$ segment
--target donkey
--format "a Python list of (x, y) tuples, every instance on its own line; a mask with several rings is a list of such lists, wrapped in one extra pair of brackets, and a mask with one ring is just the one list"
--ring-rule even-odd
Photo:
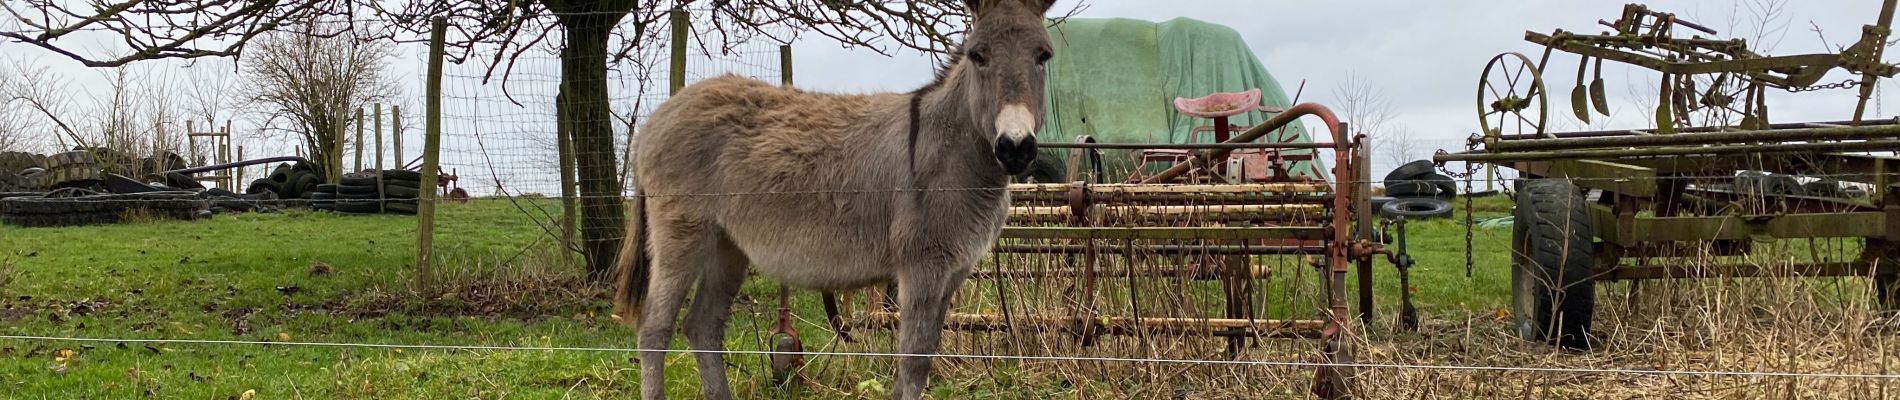
[(795, 287), (836, 291), (895, 281), (900, 314), (898, 346), (900, 357), (892, 398), (919, 399), (930, 373), (949, 302), (976, 262), (992, 248), (1006, 220), (1008, 177), (1024, 172), (1037, 154), (1034, 134), (1041, 128), (1044, 99), (1044, 63), (1053, 56), (1044, 16), (1056, 0), (964, 0), (974, 18), (969, 34), (930, 84), (911, 92), (858, 95), (814, 93), (726, 75), (685, 87), (653, 112), (636, 138), (635, 185), (640, 194), (618, 266), (620, 273), (617, 300), (621, 315), (637, 322), (642, 397), (664, 399), (664, 353), (673, 338), (676, 316), (690, 287), (698, 285), (683, 324), (686, 339), (695, 356), (705, 399), (731, 398), (721, 351), (730, 308), (750, 265), (766, 276)]

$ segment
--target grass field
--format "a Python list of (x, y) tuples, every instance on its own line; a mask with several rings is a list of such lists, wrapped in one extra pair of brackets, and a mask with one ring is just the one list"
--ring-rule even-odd
[[(242, 398), (247, 391), (261, 398), (628, 398), (638, 395), (632, 353), (613, 351), (544, 351), (405, 349), (295, 345), (182, 343), (188, 340), (600, 348), (626, 349), (635, 345), (631, 329), (612, 320), (607, 287), (585, 283), (577, 266), (562, 265), (540, 226), (511, 202), (490, 200), (444, 206), (437, 233), (444, 282), (426, 293), (413, 290), (414, 218), (403, 216), (344, 216), (298, 211), (269, 214), (222, 215), (205, 222), (154, 221), (95, 227), (26, 229), (0, 226), (0, 335), (169, 340), (160, 344), (0, 339), (0, 398)], [(1465, 277), (1465, 231), (1460, 218), (1413, 223), (1409, 239), (1418, 265), (1413, 274), (1415, 297), (1432, 329), (1462, 331), (1449, 336), (1509, 337), (1503, 323), (1487, 317), (1508, 303), (1508, 229), (1475, 229), (1473, 276)], [(1112, 380), (1080, 385), (1032, 374), (1010, 377), (1008, 371), (1029, 366), (987, 363), (983, 373), (959, 366), (933, 385), (933, 398), (1091, 397), (1080, 393), (1117, 393)], [(859, 385), (768, 386), (760, 357), (729, 357), (735, 389), (744, 397), (797, 398), (882, 397), (890, 372), (876, 363), (829, 376)], [(774, 283), (756, 278), (746, 288), (727, 337), (731, 349), (760, 349), (776, 290)], [(822, 322), (815, 293), (798, 294), (799, 327), (810, 350), (834, 341)], [(1368, 330), (1374, 354), (1443, 339), (1391, 332), (1384, 322)], [(669, 377), (675, 397), (697, 398), (691, 358), (676, 355)], [(1399, 288), (1391, 267), (1381, 261), (1377, 286), (1383, 322), (1391, 320)], [(1509, 199), (1499, 196), (1476, 200), (1478, 217), (1507, 215)], [(1537, 346), (1505, 346), (1540, 358)], [(1389, 334), (1412, 344), (1375, 344)]]

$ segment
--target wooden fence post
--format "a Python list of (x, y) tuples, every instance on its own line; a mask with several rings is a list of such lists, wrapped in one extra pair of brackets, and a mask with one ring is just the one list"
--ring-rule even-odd
[(397, 169), (406, 169), (409, 161), (404, 158), (402, 139), (403, 135), (402, 122), (402, 115), (400, 105), (392, 105), (392, 110), (391, 114), (392, 122), (392, 130), (391, 134), (394, 160)]
[(445, 17), (435, 17), (432, 22), (430, 50), (426, 88), (425, 138), (418, 205), (418, 254), (417, 263), (418, 283), (423, 289), (432, 286), (432, 264), (433, 236), (439, 174), (438, 162), (441, 127), (441, 109), (444, 44), (447, 26)]
[(383, 117), (382, 108), (380, 103), (375, 103), (373, 108), (375, 155), (374, 167), (379, 171), (384, 169), (383, 125), (382, 124)]
[(364, 152), (364, 115), (362, 107), (358, 107), (355, 111), (354, 123), (355, 133), (354, 160), (354, 167), (353, 172), (364, 170), (364, 164), (363, 160)]
[(671, 49), (669, 79), (670, 94), (678, 92), (685, 85), (687, 64), (686, 59), (687, 47), (690, 33), (689, 26), (690, 21), (688, 12), (682, 9), (675, 9), (670, 13), (671, 33)]

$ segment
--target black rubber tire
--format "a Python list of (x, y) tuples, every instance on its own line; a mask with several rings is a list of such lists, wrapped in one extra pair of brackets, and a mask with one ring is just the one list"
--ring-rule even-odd
[(1442, 197), (1454, 197), (1458, 192), (1457, 183), (1453, 178), (1437, 173), (1426, 174), (1428, 175), (1421, 179), (1431, 183), (1436, 191), (1435, 195)]
[(1386, 181), (1402, 181), (1423, 179), (1425, 175), (1434, 173), (1436, 166), (1429, 160), (1416, 160), (1402, 165), (1389, 172), (1383, 180)]
[(386, 179), (413, 181), (419, 182), (421, 179), (421, 173), (417, 171), (396, 169), (383, 170), (384, 179)]
[(414, 199), (418, 197), (420, 192), (418, 188), (396, 185), (386, 185), (383, 194), (390, 199)]
[(385, 212), (397, 214), (408, 214), (412, 215), (417, 213), (417, 204), (412, 202), (395, 202), (394, 201), (385, 203), (384, 208)]
[(373, 185), (359, 185), (344, 184), (335, 186), (335, 193), (342, 195), (367, 195), (370, 197), (360, 197), (363, 198), (376, 198), (378, 193), (377, 188)]
[(105, 189), (111, 193), (142, 193), (160, 191), (160, 189), (131, 178), (117, 174), (105, 174), (103, 184)]
[(111, 194), (69, 197), (36, 198), (30, 197), (23, 197), (0, 199), (0, 214), (21, 214), (44, 215), (97, 212), (118, 212), (132, 209), (147, 210), (199, 210), (207, 208), (206, 202), (195, 192), (164, 191), (132, 194)]
[[(387, 184), (398, 181), (407, 186), (416, 187), (420, 185), (420, 174), (414, 171), (400, 170), (384, 170), (380, 182)], [(378, 183), (377, 170), (367, 170), (344, 175), (339, 182), (347, 185), (372, 186)]]
[(276, 183), (267, 179), (259, 179), (252, 181), (245, 191), (246, 194), (256, 194), (266, 192), (280, 195), (281, 190)]
[(37, 191), (43, 188), (34, 177), (17, 175), (10, 172), (0, 172), (0, 191), (11, 192)]
[(19, 197), (39, 197), (44, 195), (44, 192), (0, 192), (0, 199)]
[(1374, 214), (1377, 214), (1384, 206), (1386, 204), (1392, 201), (1396, 200), (1396, 198), (1387, 196), (1374, 196), (1370, 198), (1370, 207)]
[(1512, 263), (1513, 323), (1521, 338), (1530, 341), (1554, 344), (1564, 349), (1586, 350), (1590, 349), (1589, 334), (1595, 306), (1593, 232), (1585, 200), (1576, 186), (1568, 181), (1541, 179), (1527, 182), (1517, 197), (1514, 210)]
[(25, 227), (54, 227), (111, 224), (121, 221), (121, 215), (117, 212), (88, 212), (84, 213), (74, 213), (43, 215), (21, 214), (0, 214), (0, 223)]
[(335, 198), (341, 200), (380, 200), (380, 194), (375, 192), (372, 190), (365, 193), (357, 193), (347, 192), (342, 189), (351, 187), (347, 186), (343, 186), (339, 188), (339, 192), (335, 194)]
[(0, 152), (0, 173), (19, 173), (28, 168), (44, 168), (47, 160), (45, 156), (30, 153), (13, 151), (8, 151), (4, 152)]
[(333, 199), (333, 195), (337, 193), (337, 184), (317, 184), (312, 190), (312, 194), (319, 193), (325, 193), (330, 194)]
[(1404, 181), (1391, 181), (1385, 182), (1385, 196), (1397, 198), (1432, 197), (1438, 193), (1438, 189), (1436, 185), (1431, 182), (1422, 180), (1406, 180)]
[(206, 188), (199, 182), (188, 175), (175, 172), (165, 174), (164, 179), (167, 186), (178, 189), (189, 190)]
[[(372, 177), (345, 177), (340, 180), (340, 184), (344, 185), (363, 186), (376, 186), (378, 183), (376, 179)], [(422, 185), (419, 181), (399, 179), (391, 179), (385, 178), (382, 182), (383, 185), (396, 186), (402, 186), (412, 188), (418, 188)]]
[(1438, 218), (1452, 215), (1452, 206), (1447, 200), (1427, 197), (1413, 197), (1411, 198), (1400, 198), (1387, 202), (1380, 207), (1379, 212), (1381, 216), (1389, 218), (1404, 217), (1410, 220), (1416, 220)]
[(381, 213), (382, 205), (380, 201), (370, 200), (351, 200), (339, 199), (334, 203), (332, 207), (335, 211), (353, 213)]
[(322, 182), (321, 178), (312, 173), (300, 171), (292, 174), (290, 179), (292, 183), (283, 187), (284, 191), (289, 193), (280, 192), (279, 195), (286, 198), (309, 198), (309, 192)]

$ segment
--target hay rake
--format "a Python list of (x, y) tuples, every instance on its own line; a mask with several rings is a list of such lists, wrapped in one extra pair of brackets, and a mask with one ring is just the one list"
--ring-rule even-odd
[[(1310, 103), (1297, 105), (1233, 136), (1220, 132), (1221, 143), (1160, 145), (1104, 144), (1083, 136), (1075, 143), (1043, 145), (1070, 151), (1070, 183), (1012, 184), (1009, 220), (989, 262), (980, 264), (959, 294), (946, 322), (946, 330), (1002, 337), (1020, 353), (1052, 353), (1064, 350), (1102, 356), (1131, 346), (1102, 344), (1116, 341), (1133, 344), (1132, 357), (1157, 357), (1155, 341), (1173, 337), (1169, 346), (1224, 345), (1224, 357), (1236, 358), (1268, 338), (1318, 338), (1317, 361), (1350, 364), (1353, 354), (1343, 334), (1349, 319), (1345, 281), (1351, 264), (1359, 266), (1359, 318), (1371, 320), (1371, 259), (1376, 255), (1396, 256), (1370, 240), (1371, 219), (1353, 217), (1369, 214), (1369, 189), (1363, 147), (1325, 107)], [(1336, 175), (1341, 183), (1279, 174), (1259, 182), (1228, 171), (1230, 153), (1245, 149), (1272, 151), (1291, 149), (1333, 149)], [(830, 322), (846, 341), (860, 332), (895, 328), (899, 311), (882, 290), (825, 296)], [(1161, 173), (1134, 179), (1138, 183), (1111, 183), (1099, 166), (1102, 150), (1139, 150), (1151, 147), (1198, 149), (1198, 153)], [(1333, 134), (1333, 143), (1255, 142), (1303, 116), (1319, 116)], [(1322, 367), (1315, 375), (1315, 393), (1325, 397), (1345, 396), (1350, 370)]]

